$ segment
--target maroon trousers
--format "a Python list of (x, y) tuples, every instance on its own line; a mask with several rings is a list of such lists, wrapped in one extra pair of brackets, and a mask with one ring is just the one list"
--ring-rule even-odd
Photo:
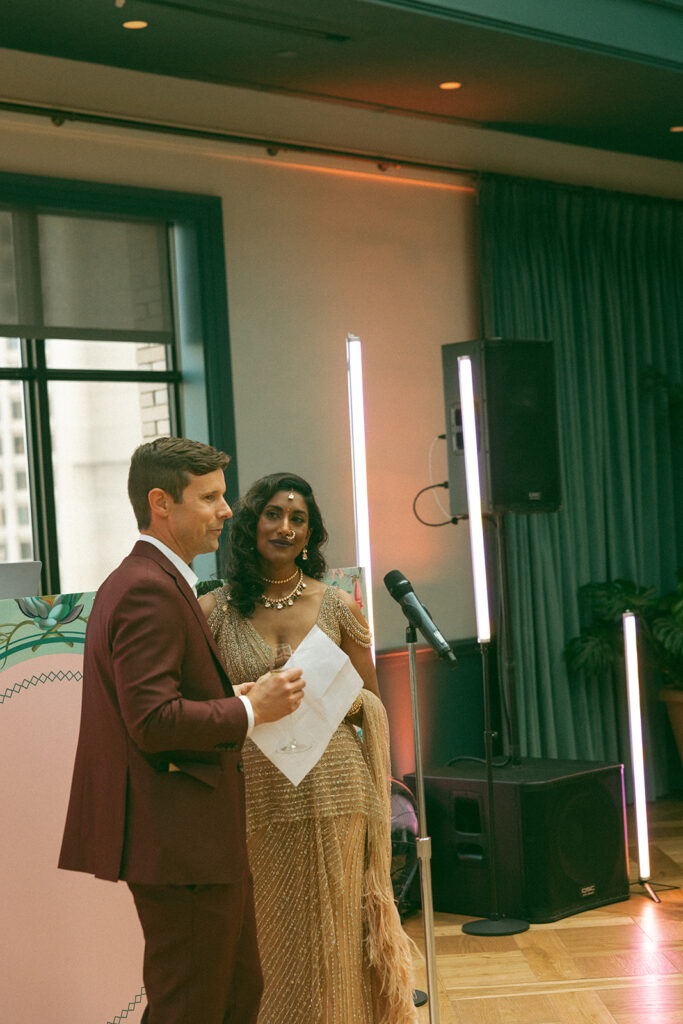
[(161, 886), (128, 883), (133, 896), (145, 939), (143, 975), (148, 1004), (142, 1018), (143, 1024), (256, 1024), (263, 983), (257, 944), (252, 881), (238, 885)]

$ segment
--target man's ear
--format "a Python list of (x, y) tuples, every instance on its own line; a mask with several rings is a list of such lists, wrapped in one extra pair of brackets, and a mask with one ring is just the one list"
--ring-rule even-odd
[(157, 516), (161, 518), (166, 518), (168, 514), (168, 509), (171, 503), (170, 495), (161, 488), (153, 488), (148, 493), (148, 500), (152, 516)]

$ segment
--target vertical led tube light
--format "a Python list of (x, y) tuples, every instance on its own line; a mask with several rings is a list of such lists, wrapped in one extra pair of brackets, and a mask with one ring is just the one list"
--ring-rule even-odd
[(633, 775), (639, 871), (640, 881), (647, 881), (650, 876), (650, 863), (644, 767), (637, 642), (636, 616), (631, 612), (625, 612), (622, 617), (626, 671), (632, 768)]
[(481, 492), (478, 459), (473, 377), (471, 359), (466, 356), (458, 357), (458, 369), (465, 465), (471, 551), (474, 585), (475, 609), (477, 629), (477, 636), (479, 643), (488, 643), (491, 637), (482, 512), (481, 505)]
[(361, 339), (353, 335), (348, 335), (346, 340), (347, 344), (347, 357), (352, 467), (356, 540), (356, 557), (358, 566), (365, 568), (365, 574), (368, 624), (373, 635), (372, 648), (373, 661), (375, 656), (372, 578), (367, 477)]

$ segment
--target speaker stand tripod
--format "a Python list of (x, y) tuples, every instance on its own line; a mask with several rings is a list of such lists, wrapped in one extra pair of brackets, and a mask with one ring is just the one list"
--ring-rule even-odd
[(488, 642), (481, 642), (480, 647), (482, 659), (482, 669), (484, 712), (484, 729), (487, 794), (486, 806), (487, 828), (487, 843), (489, 870), (489, 918), (467, 922), (462, 927), (462, 931), (467, 934), (486, 936), (501, 936), (517, 934), (529, 929), (529, 922), (504, 917), (499, 913), (498, 894), (496, 843), (494, 812), (493, 760), (493, 740), (495, 736), (491, 726), (490, 692), (488, 670)]
[(661, 900), (651, 885), (650, 881), (646, 880), (640, 879), (638, 884), (642, 885), (645, 891), (652, 901), (656, 903), (661, 903)]

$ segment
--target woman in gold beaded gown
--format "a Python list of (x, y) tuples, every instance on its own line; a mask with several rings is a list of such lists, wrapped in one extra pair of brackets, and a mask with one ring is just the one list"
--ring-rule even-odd
[(370, 650), (370, 634), (360, 609), (351, 596), (320, 581), (327, 567), (320, 550), (328, 536), (309, 484), (294, 474), (272, 474), (257, 481), (238, 504), (231, 523), (225, 585), (200, 599), (234, 686), (254, 679), (266, 671), (272, 646), (287, 642), (294, 650), (315, 624), (343, 649), (363, 680), (363, 690), (332, 737), (320, 761), (296, 787), (247, 739), (243, 752), (247, 805), (247, 833), (250, 864), (254, 879), (258, 936), (265, 986), (258, 1024), (412, 1024), (416, 1019), (412, 996), (410, 949), (394, 903), (390, 877), (389, 754), (387, 725)]

